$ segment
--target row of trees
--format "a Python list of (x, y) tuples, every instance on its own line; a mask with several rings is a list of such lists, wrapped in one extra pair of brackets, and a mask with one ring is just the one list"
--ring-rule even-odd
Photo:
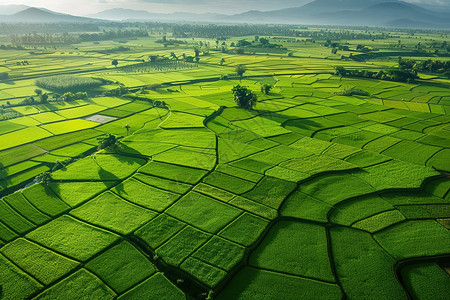
[(381, 70), (377, 72), (366, 70), (348, 70), (343, 67), (336, 67), (335, 71), (335, 75), (343, 77), (354, 77), (374, 79), (378, 79), (391, 81), (402, 82), (408, 82), (406, 83), (412, 82), (418, 78), (417, 73), (407, 70), (399, 69)]
[(98, 24), (88, 23), (84, 24), (80, 23), (33, 23), (6, 23), (0, 22), (0, 35), (23, 34), (29, 34), (30, 32), (45, 33), (54, 33), (77, 32), (99, 32), (100, 30)]
[(408, 71), (417, 73), (418, 72), (422, 72), (441, 73), (450, 75), (450, 61), (446, 61), (432, 60), (431, 59), (423, 61), (409, 60), (404, 59), (400, 58), (399, 61), (399, 68), (403, 70), (407, 70)]
[[(148, 36), (148, 31), (144, 29), (137, 29), (123, 30), (120, 29), (116, 30), (112, 30), (96, 33), (92, 33), (70, 34), (66, 32), (61, 34), (59, 33), (43, 33), (39, 34), (32, 30), (33, 34), (14, 34), (10, 35), (10, 40), (13, 45), (59, 45), (74, 44), (84, 42), (98, 41), (119, 39), (124, 38), (132, 38)], [(98, 28), (94, 31), (98, 31)]]

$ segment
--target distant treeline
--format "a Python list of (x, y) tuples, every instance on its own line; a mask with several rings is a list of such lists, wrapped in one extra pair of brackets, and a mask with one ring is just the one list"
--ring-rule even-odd
[(409, 83), (410, 82), (414, 82), (414, 80), (418, 78), (417, 73), (410, 70), (401, 69), (397, 69), (381, 70), (377, 72), (366, 70), (349, 70), (342, 67), (336, 67), (335, 75), (343, 77), (352, 77), (373, 79), (377, 79), (390, 81), (403, 82)]
[(225, 40), (230, 37), (239, 36), (259, 35), (268, 36), (278, 35), (287, 36), (296, 36), (296, 30), (301, 28), (306, 29), (303, 25), (302, 27), (293, 25), (288, 26), (282, 25), (277, 26), (261, 25), (219, 25), (209, 24), (205, 25), (197, 24), (175, 24), (172, 28), (173, 36), (180, 38), (194, 37), (211, 38), (221, 40)]
[(21, 34), (23, 35), (16, 34), (10, 35), (10, 40), (13, 45), (57, 45), (74, 44), (84, 42), (108, 40), (124, 38), (128, 38), (141, 37), (148, 36), (148, 32), (142, 29), (132, 30), (120, 30), (115, 31), (106, 31), (98, 33), (93, 33), (71, 34), (67, 33), (57, 34), (49, 34), (51, 33), (41, 34), (36, 33), (30, 34)]
[(210, 24), (206, 25), (192, 24), (181, 24), (177, 25), (173, 25), (173, 36), (181, 38), (193, 37), (214, 38), (221, 40), (225, 40), (230, 37), (255, 35), (270, 36), (302, 37), (316, 39), (346, 40), (365, 39), (385, 39), (391, 37), (390, 33), (386, 32), (378, 33), (372, 33), (367, 30), (364, 32), (357, 32), (353, 30), (349, 30), (343, 29), (339, 31), (331, 31), (327, 29), (324, 29), (316, 31), (309, 31), (307, 27), (303, 26), (287, 25), (214, 25)]
[(450, 61), (446, 61), (432, 60), (431, 59), (423, 61), (410, 60), (400, 59), (399, 62), (399, 68), (404, 70), (408, 70), (414, 72), (424, 72), (439, 73), (450, 74)]
[(65, 23), (59, 23), (45, 24), (39, 23), (35, 24), (27, 23), (0, 23), (0, 35), (21, 34), (27, 34), (31, 32), (42, 33), (53, 33), (76, 32), (96, 32), (101, 31), (98, 25), (94, 24)]

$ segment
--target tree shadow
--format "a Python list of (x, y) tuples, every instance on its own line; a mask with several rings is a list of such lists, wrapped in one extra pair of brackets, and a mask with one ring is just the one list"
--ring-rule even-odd
[[(142, 153), (135, 149), (129, 146), (125, 143), (123, 142), (119, 142), (117, 146), (117, 154), (119, 154), (119, 156), (129, 154), (129, 155), (138, 156), (142, 156), (144, 159), (145, 155), (142, 154)], [(119, 159), (120, 161), (120, 156)]]
[(115, 175), (115, 174), (111, 172), (106, 170), (99, 166), (98, 174), (100, 178), (101, 179), (103, 180), (120, 181), (120, 178)]
[(16, 83), (14, 81), (10, 80), (3, 80), (5, 81), (0, 81), (0, 83), (3, 83), (9, 85), (16, 85)]
[[(318, 129), (323, 128), (323, 125), (315, 121), (310, 118), (297, 118), (288, 116), (281, 113), (272, 111), (264, 110), (255, 110), (260, 113), (259, 117), (265, 118), (275, 122), (279, 123), (281, 127), (285, 128), (287, 125), (298, 128), (300, 130), (314, 130), (314, 131)], [(282, 120), (282, 122), (278, 121)]]
[(8, 176), (8, 172), (4, 166), (3, 163), (0, 162), (0, 180), (1, 180), (7, 177)]
[(42, 107), (46, 108), (45, 109), (44, 111), (55, 111), (60, 109), (62, 108), (58, 107), (51, 103), (46, 103), (44, 104), (40, 104), (36, 106), (37, 108)]
[[(58, 198), (59, 200), (58, 194), (54, 191), (50, 185), (52, 185), (52, 183), (51, 183), (47, 185), (41, 183), (41, 184), (44, 189), (45, 194), (50, 197), (53, 198)], [(59, 192), (59, 187), (58, 190)]]
[[(113, 181), (120, 182), (122, 181), (118, 176), (111, 172), (103, 168), (98, 163), (95, 157), (93, 158), (92, 158), (97, 166), (98, 166), (98, 174), (100, 179), (104, 181)], [(122, 185), (119, 184), (116, 188), (118, 193), (123, 193), (125, 192)], [(118, 156), (119, 161), (122, 162), (120, 155), (116, 155), (117, 158)], [(126, 162), (129, 163), (131, 162)]]

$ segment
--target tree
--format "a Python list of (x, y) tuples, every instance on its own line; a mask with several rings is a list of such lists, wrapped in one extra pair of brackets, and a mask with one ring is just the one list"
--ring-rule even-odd
[(48, 101), (49, 95), (46, 93), (42, 93), (44, 94), (40, 94), (40, 102), (43, 103), (47, 103)]
[(265, 84), (261, 84), (261, 92), (266, 95), (268, 95), (273, 87), (272, 85), (264, 83)]
[(41, 183), (46, 186), (47, 185), (52, 181), (51, 173), (49, 172), (45, 172), (40, 174), (35, 177), (35, 181), (38, 183)]
[(220, 62), (220, 64), (222, 67), (225, 62), (225, 60), (223, 57)]
[(265, 38), (260, 38), (259, 41), (263, 46), (265, 46), (269, 44), (269, 40)]
[(236, 85), (238, 86), (233, 87), (232, 91), (234, 95), (234, 99), (236, 103), (239, 107), (247, 109), (251, 109), (256, 105), (257, 99), (256, 95), (250, 90), (246, 87), (240, 85)]
[(63, 95), (62, 97), (63, 101), (74, 101), (75, 99), (75, 95), (73, 93), (69, 92), (68, 92), (64, 94)]
[(118, 62), (115, 58), (112, 62), (112, 65), (116, 67), (117, 69)]
[(237, 75), (241, 77), (241, 79), (246, 71), (246, 67), (243, 65), (237, 65), (235, 70)]
[(38, 96), (42, 94), (43, 93), (41, 89), (35, 89), (34, 91), (37, 96), (38, 94)]
[(170, 55), (171, 59), (174, 60), (178, 61), (179, 60), (177, 56), (174, 52), (171, 52)]
[(115, 148), (118, 141), (118, 139), (115, 135), (111, 134), (107, 134), (107, 135), (96, 139), (99, 141), (98, 150), (100, 150), (105, 149), (111, 147)]

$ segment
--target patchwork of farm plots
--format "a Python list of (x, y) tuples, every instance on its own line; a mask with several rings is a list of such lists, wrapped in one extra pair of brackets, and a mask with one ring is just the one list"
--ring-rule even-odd
[[(4, 299), (68, 297), (176, 299), (207, 294), (210, 289), (218, 299), (281, 298), (327, 299), (352, 298), (406, 299), (411, 295), (445, 299), (448, 276), (439, 264), (450, 248), (449, 220), (450, 180), (440, 174), (450, 172), (449, 147), (450, 116), (432, 112), (432, 103), (425, 102), (421, 109), (399, 109), (379, 98), (335, 96), (333, 92), (345, 86), (362, 86), (382, 95), (398, 85), (391, 83), (347, 80), (325, 75), (300, 75), (245, 79), (240, 83), (256, 90), (262, 80), (277, 82), (271, 96), (258, 95), (260, 100), (253, 112), (235, 108), (229, 91), (236, 82), (225, 80), (178, 86), (140, 94), (135, 96), (167, 102), (168, 110), (155, 108), (149, 102), (114, 98), (101, 98), (71, 103), (20, 107), (22, 117), (3, 122), (0, 157), (4, 187), (13, 186), (49, 169), (52, 163), (93, 151), (98, 136), (107, 133), (126, 135), (125, 124), (131, 125), (130, 135), (124, 138), (115, 151), (103, 151), (78, 160), (52, 174), (53, 182), (46, 186), (39, 184), (4, 197), (0, 202), (0, 280)], [(86, 120), (92, 114), (115, 117), (105, 124)], [(421, 87), (404, 86), (409, 94), (425, 92)]]
[[(368, 79), (342, 78), (332, 75), (336, 66), (375, 71), (394, 64), (389, 61), (358, 62), (339, 59), (340, 55), (328, 56), (330, 49), (315, 45), (289, 44), (293, 57), (276, 53), (237, 55), (216, 52), (203, 56), (196, 67), (174, 70), (113, 69), (110, 59), (119, 59), (119, 66), (132, 65), (151, 54), (166, 55), (172, 51), (180, 56), (189, 46), (163, 48), (152, 40), (140, 38), (127, 43), (131, 51), (118, 54), (102, 54), (93, 50), (120, 45), (116, 41), (77, 44), (77, 50), (32, 54), (24, 52), (18, 60), (28, 60), (30, 65), (16, 65), (17, 55), (5, 56), (5, 68), (15, 80), (0, 82), (0, 104), (16, 104), (35, 92), (35, 78), (62, 73), (77, 73), (122, 83), (133, 90), (149, 84), (165, 84), (159, 89), (124, 96), (10, 107), (15, 118), (0, 121), (0, 224), (0, 299), (266, 299), (448, 299), (450, 232), (450, 93), (445, 80), (431, 76), (410, 84)], [(231, 90), (238, 83), (256, 91), (259, 100), (254, 110), (236, 108)], [(123, 137), (114, 149), (97, 151), (98, 139), (108, 133)], [(50, 184), (30, 184), (37, 175), (55, 168), (55, 163), (69, 161), (66, 166), (53, 172)], [(247, 72), (242, 80), (226, 79), (238, 64), (246, 64)], [(342, 92), (354, 88), (366, 91), (371, 96), (341, 96)], [(261, 82), (275, 86), (268, 96), (259, 92)], [(383, 47), (383, 41), (375, 40), (372, 46)], [(116, 82), (101, 89), (115, 88)]]

